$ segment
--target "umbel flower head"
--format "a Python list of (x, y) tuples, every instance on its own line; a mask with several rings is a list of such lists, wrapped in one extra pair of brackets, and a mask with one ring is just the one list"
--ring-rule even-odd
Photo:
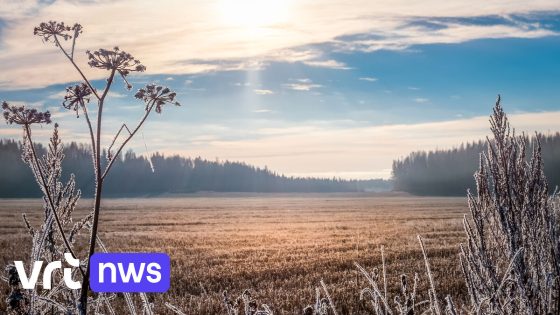
[(27, 126), (37, 123), (38, 124), (44, 123), (49, 124), (51, 123), (51, 115), (49, 111), (41, 112), (36, 109), (32, 108), (32, 109), (25, 108), (25, 106), (17, 106), (9, 105), (5, 100), (2, 104), (3, 115), (5, 119), (8, 124), (15, 124)]
[(125, 78), (131, 72), (144, 72), (147, 68), (143, 65), (129, 53), (122, 51), (117, 47), (112, 50), (100, 49), (94, 52), (86, 51), (89, 60), (88, 63), (91, 67), (108, 70), (116, 70), (127, 84), (127, 89), (131, 89), (132, 87)]
[(157, 113), (161, 113), (163, 105), (167, 103), (172, 104), (176, 106), (180, 106), (179, 102), (175, 101), (176, 93), (171, 91), (168, 87), (157, 86), (154, 84), (149, 84), (140, 89), (135, 95), (136, 98), (142, 100), (146, 103), (146, 110), (150, 109), (150, 105), (155, 105), (155, 109)]
[(42, 22), (39, 26), (34, 28), (34, 35), (42, 37), (44, 41), (50, 41), (54, 37), (59, 37), (65, 40), (71, 39), (72, 35), (69, 34), (73, 31), (73, 35), (76, 39), (82, 32), (82, 26), (79, 24), (74, 24), (74, 26), (65, 25), (64, 22), (48, 21), (50, 22)]
[(89, 97), (92, 93), (92, 91), (87, 84), (83, 83), (68, 87), (65, 89), (67, 93), (62, 104), (64, 108), (75, 111), (78, 118), (79, 116), (79, 106), (82, 106), (90, 101)]

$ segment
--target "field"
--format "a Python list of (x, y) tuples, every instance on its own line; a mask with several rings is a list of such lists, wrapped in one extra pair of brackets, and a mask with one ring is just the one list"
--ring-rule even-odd
[[(169, 293), (161, 295), (149, 294), (159, 315), (169, 313), (162, 303), (168, 301), (182, 309), (187, 314), (224, 314), (222, 292), (227, 291), (234, 299), (246, 289), (250, 289), (258, 303), (267, 303), (276, 314), (301, 314), (304, 306), (314, 303), (315, 289), (323, 278), (340, 314), (370, 314), (370, 305), (359, 299), (360, 291), (366, 284), (364, 277), (357, 272), (353, 262), (357, 262), (369, 270), (381, 266), (381, 246), (384, 246), (387, 266), (388, 290), (397, 292), (401, 274), (405, 273), (412, 278), (415, 272), (419, 274), (421, 296), (426, 297), (426, 279), (424, 263), (416, 234), (424, 238), (434, 275), (439, 298), (451, 293), (457, 304), (461, 304), (458, 296), (464, 291), (462, 276), (458, 266), (458, 245), (465, 240), (461, 220), (467, 211), (466, 198), (429, 198), (393, 195), (347, 194), (253, 195), (198, 195), (182, 198), (127, 199), (106, 199), (101, 214), (101, 238), (110, 251), (147, 251), (168, 253), (172, 260), (172, 284)], [(30, 239), (23, 224), (21, 213), (26, 212), (33, 223), (39, 224), (43, 213), (39, 200), (7, 200), (0, 200), (0, 264), (4, 266), (11, 261), (19, 259), (28, 260)], [(74, 219), (83, 217), (89, 210), (92, 200), (82, 200)], [(0, 309), (5, 309), (6, 283), (1, 283)]]

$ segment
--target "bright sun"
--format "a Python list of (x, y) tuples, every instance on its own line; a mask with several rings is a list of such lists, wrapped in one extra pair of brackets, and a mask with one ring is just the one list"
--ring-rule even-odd
[(256, 31), (259, 29), (268, 27), (285, 22), (289, 19), (289, 11), (290, 7), (289, 0), (221, 0), (220, 5), (224, 22), (231, 26), (242, 28), (248, 31)]

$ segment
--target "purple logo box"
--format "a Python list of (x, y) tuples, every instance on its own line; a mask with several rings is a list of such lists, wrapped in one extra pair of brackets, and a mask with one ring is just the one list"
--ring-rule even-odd
[(96, 253), (91, 257), (90, 286), (94, 292), (166, 292), (170, 286), (170, 259), (168, 255), (164, 253)]

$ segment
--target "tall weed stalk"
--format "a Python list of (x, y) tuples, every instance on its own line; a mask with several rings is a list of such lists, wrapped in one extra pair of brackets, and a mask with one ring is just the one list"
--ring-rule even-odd
[[(77, 258), (74, 246), (75, 235), (86, 226), (90, 232), (85, 260), (75, 273), (81, 278), (82, 287), (78, 297), (74, 290), (64, 289), (61, 283), (48, 293), (35, 290), (23, 292), (19, 288), (19, 280), (13, 270), (13, 266), (8, 266), (12, 291), (8, 302), (14, 311), (24, 314), (41, 314), (46, 312), (72, 314), (76, 313), (85, 314), (90, 310), (98, 311), (103, 303), (109, 313), (114, 313), (110, 304), (111, 297), (102, 294), (95, 296), (90, 296), (89, 281), (90, 269), (89, 260), (97, 249), (99, 224), (104, 183), (112, 167), (125, 147), (141, 128), (152, 112), (161, 113), (165, 104), (180, 105), (175, 99), (176, 93), (165, 87), (149, 84), (139, 90), (134, 96), (144, 103), (144, 111), (137, 124), (131, 128), (123, 123), (109, 145), (102, 144), (105, 134), (103, 130), (103, 111), (107, 101), (107, 97), (117, 78), (121, 78), (129, 91), (132, 87), (127, 78), (132, 72), (143, 72), (147, 69), (139, 60), (117, 47), (86, 52), (89, 67), (108, 72), (104, 87), (98, 90), (77, 63), (75, 57), (77, 40), (84, 30), (80, 24), (69, 26), (61, 22), (51, 21), (39, 24), (34, 30), (34, 34), (46, 42), (53, 43), (81, 77), (82, 81), (75, 85), (68, 87), (62, 105), (66, 109), (75, 112), (77, 117), (83, 115), (89, 134), (92, 157), (92, 171), (95, 183), (94, 205), (91, 214), (70, 228), (71, 215), (80, 197), (80, 191), (76, 189), (73, 175), (66, 184), (60, 182), (62, 161), (64, 157), (56, 123), (47, 155), (43, 157), (38, 155), (32, 136), (32, 126), (39, 124), (51, 124), (51, 112), (42, 112), (26, 106), (15, 106), (3, 101), (2, 106), (4, 117), (8, 123), (22, 126), (24, 148), (22, 158), (31, 169), (44, 196), (45, 220), (40, 229), (36, 230), (26, 221), (33, 238), (31, 261), (39, 260), (48, 261), (59, 260), (65, 252), (70, 253), (73, 259)], [(151, 305), (143, 294), (141, 297), (145, 313), (152, 314)], [(107, 152), (107, 161), (102, 161), (104, 148)], [(127, 297), (130, 312), (134, 313), (133, 306)]]

